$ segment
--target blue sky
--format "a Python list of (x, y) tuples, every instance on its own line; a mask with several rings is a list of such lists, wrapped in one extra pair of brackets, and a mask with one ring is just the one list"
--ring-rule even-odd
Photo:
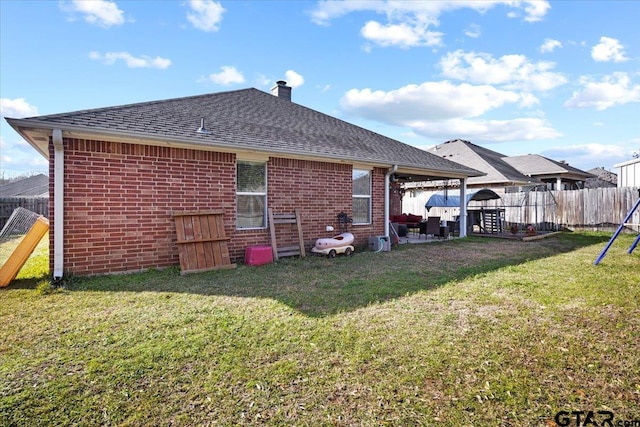
[[(0, 102), (2, 117), (26, 117), (254, 87), (268, 92), (276, 80), (286, 80), (293, 88), (292, 101), (424, 149), (451, 139), (463, 138), (506, 155), (541, 154), (585, 170), (600, 166), (615, 172), (613, 164), (631, 159), (640, 143), (640, 1), (330, 1), (246, 1), (48, 1), (0, 0)], [(26, 173), (47, 173), (47, 162), (1, 119), (0, 164), (4, 178)]]

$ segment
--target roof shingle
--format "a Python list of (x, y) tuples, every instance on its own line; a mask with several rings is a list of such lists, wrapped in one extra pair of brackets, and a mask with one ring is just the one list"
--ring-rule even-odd
[[(476, 170), (447, 160), (422, 150), (254, 88), (239, 90), (66, 113), (19, 119), (7, 119), (14, 129), (34, 123), (64, 130), (77, 130), (134, 137), (183, 142), (199, 145), (261, 151), (271, 153), (283, 153), (393, 165), (397, 164), (402, 167), (473, 176), (481, 175)], [(202, 122), (210, 133), (204, 134), (196, 132)]]
[(458, 139), (445, 142), (429, 149), (430, 152), (442, 157), (478, 170), (485, 172), (486, 176), (470, 178), (468, 184), (502, 184), (519, 185), (534, 182), (539, 182), (537, 179), (529, 177), (507, 163), (503, 159), (504, 155), (477, 145), (465, 140)]

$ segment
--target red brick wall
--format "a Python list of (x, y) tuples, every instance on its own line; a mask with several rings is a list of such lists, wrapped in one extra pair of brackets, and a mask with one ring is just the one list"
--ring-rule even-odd
[[(65, 139), (64, 203), (65, 207), (64, 272), (81, 275), (141, 270), (147, 268), (179, 265), (174, 223), (170, 214), (175, 211), (221, 209), (225, 212), (225, 230), (228, 237), (230, 256), (234, 262), (242, 262), (246, 245), (270, 244), (269, 230), (235, 230), (235, 154), (77, 139)], [(335, 234), (324, 231), (328, 224), (338, 229), (337, 215), (341, 210), (351, 216), (351, 188), (352, 177), (350, 165), (277, 158), (271, 158), (267, 165), (268, 205), (277, 213), (299, 209), (302, 214), (303, 233), (307, 251), (311, 248), (316, 238)], [(373, 175), (373, 225), (350, 226), (349, 231), (355, 234), (357, 244), (366, 245), (369, 236), (383, 233), (384, 169), (375, 169)], [(281, 246), (296, 241), (298, 233), (284, 225), (279, 227), (278, 242)], [(53, 242), (55, 218), (52, 201), (50, 211), (51, 266), (53, 262)], [(53, 198), (54, 168), (50, 166), (50, 185)], [(49, 147), (52, 161), (53, 166), (53, 148)]]
[[(310, 251), (317, 238), (333, 236), (339, 233), (337, 215), (342, 211), (352, 217), (352, 165), (281, 158), (271, 158), (267, 165), (268, 207), (272, 208), (274, 213), (291, 213), (297, 209), (301, 213), (303, 235), (306, 250)], [(367, 245), (369, 236), (384, 234), (384, 169), (375, 169), (373, 175), (373, 221), (371, 225), (350, 225), (347, 230), (355, 235), (357, 245)], [(244, 254), (244, 248), (249, 245), (271, 245), (269, 230), (241, 230), (235, 232), (235, 237), (230, 243), (230, 252), (241, 261)], [(276, 239), (279, 246), (288, 246), (297, 244), (298, 235), (295, 225), (284, 224), (276, 226)], [(327, 225), (335, 227), (335, 232), (326, 232)]]

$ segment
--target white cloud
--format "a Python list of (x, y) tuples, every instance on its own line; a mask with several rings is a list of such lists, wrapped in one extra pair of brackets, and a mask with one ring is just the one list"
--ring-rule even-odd
[(615, 142), (608, 144), (597, 143), (577, 144), (570, 145), (544, 150), (541, 154), (547, 157), (557, 159), (564, 159), (571, 165), (580, 168), (588, 169), (599, 166), (609, 169), (612, 165), (629, 159), (634, 147), (638, 147), (631, 141), (624, 141), (622, 142)]
[(548, 152), (552, 152), (556, 154), (565, 154), (565, 156), (559, 156), (562, 157), (566, 157), (566, 154), (596, 156), (617, 156), (622, 157), (627, 154), (627, 150), (622, 145), (614, 145), (594, 143), (590, 143), (588, 144), (577, 144), (560, 147), (545, 151)]
[(141, 57), (135, 57), (127, 52), (109, 52), (102, 54), (99, 52), (93, 51), (89, 53), (89, 58), (93, 60), (100, 61), (108, 65), (113, 65), (119, 60), (123, 60), (128, 68), (149, 68), (166, 69), (172, 64), (171, 60), (159, 57), (152, 58), (143, 54)]
[(464, 32), (465, 35), (471, 38), (477, 38), (481, 36), (482, 32), (481, 33), (481, 28), (479, 25), (475, 24), (470, 24)]
[(407, 131), (409, 132), (402, 132), (401, 135), (406, 138), (418, 138), (419, 136), (419, 135), (412, 131)]
[(210, 32), (217, 31), (222, 20), (222, 16), (225, 10), (220, 3), (210, 0), (189, 0), (189, 6), (191, 10), (187, 14), (187, 18), (195, 28), (203, 31)]
[(287, 70), (285, 73), (285, 77), (288, 85), (292, 87), (293, 88), (297, 88), (303, 85), (304, 84), (304, 80), (303, 76), (292, 70)]
[(62, 9), (69, 12), (75, 12), (83, 14), (85, 22), (107, 28), (111, 26), (124, 24), (125, 20), (122, 11), (115, 2), (107, 0), (72, 0), (71, 3), (60, 3)]
[(348, 14), (353, 12), (374, 10), (372, 11), (382, 12), (385, 4), (382, 2), (352, 1), (340, 1), (320, 0), (316, 5), (309, 13), (312, 21), (313, 22), (319, 25), (328, 25), (331, 20)]
[(39, 115), (36, 107), (30, 104), (23, 98), (10, 99), (8, 98), (0, 98), (0, 114), (2, 117), (17, 118), (29, 117)]
[(536, 0), (526, 2), (525, 1), (526, 5), (524, 9), (526, 13), (525, 21), (530, 22), (534, 22), (541, 21), (551, 7), (548, 1)]
[(471, 0), (449, 1), (398, 1), (390, 0), (384, 1), (350, 0), (346, 1), (320, 0), (310, 12), (311, 18), (314, 23), (321, 25), (327, 25), (332, 20), (351, 13), (367, 11), (385, 14), (389, 20), (407, 18), (437, 24), (438, 17), (444, 12), (467, 8), (483, 14), (492, 8), (500, 5), (521, 10), (524, 5), (525, 20), (531, 22), (541, 20), (550, 8), (548, 1), (531, 0), (527, 1), (497, 0), (489, 0), (483, 1)]
[(368, 89), (351, 89), (342, 97), (340, 104), (346, 114), (391, 125), (405, 127), (414, 133), (433, 138), (448, 138), (452, 135), (462, 135), (466, 138), (488, 142), (558, 138), (560, 134), (541, 117), (529, 117), (506, 120), (484, 120), (479, 117), (498, 108), (515, 104), (520, 107), (529, 107), (539, 102), (532, 94), (504, 90), (488, 85), (473, 85), (466, 83), (456, 85), (448, 81), (426, 82), (419, 85), (409, 85), (387, 92)]
[(600, 43), (594, 46), (591, 51), (591, 55), (594, 60), (600, 62), (609, 62), (607, 61), (622, 62), (629, 59), (625, 56), (624, 48), (617, 39), (602, 36), (600, 39)]
[[(374, 12), (385, 16), (387, 22), (382, 23), (375, 20), (368, 20), (359, 33), (367, 40), (384, 47), (394, 46), (405, 48), (420, 46), (442, 46), (443, 33), (430, 30), (430, 27), (439, 26), (439, 16), (446, 12), (462, 9), (472, 9), (479, 13), (485, 13), (490, 9), (500, 5), (525, 11), (525, 21), (533, 22), (541, 20), (550, 7), (548, 2), (535, 0), (528, 1), (494, 0), (479, 1), (473, 0), (447, 1), (397, 1), (393, 0), (381, 1), (330, 1), (324, 0), (318, 2), (310, 12), (312, 22), (321, 25), (328, 25), (331, 20), (351, 13), (362, 12)], [(471, 27), (464, 32), (468, 37), (479, 37), (479, 27)], [(372, 48), (367, 45), (366, 50)]]
[(564, 103), (564, 106), (570, 108), (587, 108), (592, 107), (599, 111), (618, 105), (623, 105), (632, 102), (640, 102), (640, 84), (632, 84), (628, 74), (623, 72), (618, 72), (607, 76), (604, 76), (600, 82), (595, 82), (588, 78), (584, 77), (580, 80), (583, 87), (583, 90), (574, 92), (571, 98)]
[(531, 94), (525, 92), (520, 94), (521, 99), (519, 102), (519, 106), (522, 108), (530, 108), (536, 105), (540, 105), (540, 100), (538, 98)]
[(442, 70), (442, 76), (474, 83), (500, 85), (510, 89), (519, 89), (541, 91), (547, 91), (566, 83), (567, 79), (562, 74), (549, 71), (555, 67), (555, 63), (544, 61), (533, 63), (525, 55), (505, 55), (497, 59), (488, 54), (471, 52), (467, 53), (459, 50), (444, 55), (438, 64)]
[(269, 85), (273, 86), (273, 84), (274, 80), (262, 74), (258, 74), (256, 78), (255, 77), (256, 86), (269, 86)]
[(547, 38), (544, 42), (539, 49), (541, 53), (548, 53), (552, 52), (557, 48), (561, 48), (563, 44), (559, 41), (554, 39)]
[(481, 142), (501, 142), (546, 139), (552, 139), (562, 135), (543, 120), (538, 118), (519, 118), (511, 120), (476, 120), (456, 119), (437, 122), (423, 122), (415, 124), (413, 128), (419, 134), (433, 138), (444, 139), (449, 138), (453, 135), (459, 135), (463, 138)]
[(0, 135), (0, 165), (2, 165), (2, 175), (6, 178), (32, 173), (48, 173), (48, 160), (43, 157), (21, 138), (9, 143), (4, 137)]
[(500, 107), (506, 104), (520, 102), (523, 98), (518, 94), (511, 91), (503, 91), (487, 85), (474, 86), (467, 84), (455, 85), (447, 81), (440, 82), (426, 82), (420, 85), (409, 85), (387, 92), (368, 89), (350, 89), (340, 101), (343, 109), (350, 114), (392, 124), (406, 126), (419, 121), (437, 121), (465, 117), (477, 117), (492, 109)]
[(404, 48), (419, 46), (438, 46), (442, 44), (442, 33), (438, 32), (429, 31), (426, 26), (420, 25), (413, 26), (405, 23), (383, 25), (375, 21), (368, 21), (361, 30), (361, 34), (364, 38), (384, 47), (393, 46), (397, 46)]
[(209, 80), (214, 83), (224, 85), (228, 85), (237, 83), (241, 83), (245, 82), (245, 79), (241, 72), (238, 71), (235, 67), (231, 66), (222, 66), (221, 69), (222, 71), (219, 73), (213, 73), (209, 75)]

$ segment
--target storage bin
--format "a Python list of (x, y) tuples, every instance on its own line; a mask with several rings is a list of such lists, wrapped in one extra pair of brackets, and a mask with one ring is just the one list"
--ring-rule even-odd
[(255, 246), (249, 246), (245, 248), (245, 264), (247, 265), (256, 266), (266, 264), (273, 262), (273, 254), (271, 246), (261, 245)]

